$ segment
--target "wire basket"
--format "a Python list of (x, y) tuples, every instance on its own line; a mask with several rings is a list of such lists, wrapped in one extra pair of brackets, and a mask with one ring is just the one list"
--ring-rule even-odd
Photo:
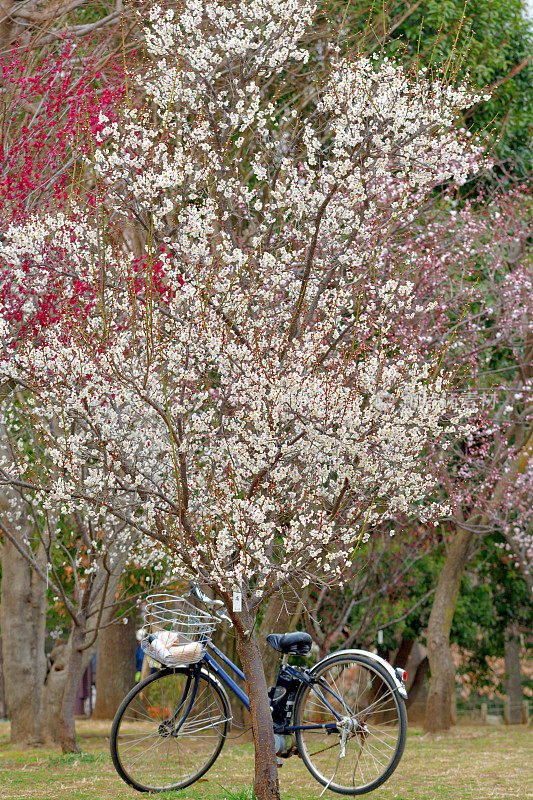
[(152, 661), (171, 667), (191, 664), (200, 661), (206, 651), (206, 639), (212, 633), (218, 620), (205, 611), (197, 608), (184, 597), (162, 593), (148, 596), (142, 631), (141, 646), (143, 651)]

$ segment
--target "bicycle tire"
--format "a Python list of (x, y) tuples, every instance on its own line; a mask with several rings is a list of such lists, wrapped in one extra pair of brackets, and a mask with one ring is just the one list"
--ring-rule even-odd
[[(382, 666), (370, 658), (360, 655), (351, 655), (346, 651), (327, 659), (310, 671), (313, 676), (318, 678), (333, 667), (350, 664), (357, 665), (378, 677), (388, 689), (388, 694), (393, 700), (394, 706), (397, 710), (398, 728), (397, 740), (394, 749), (394, 753), (379, 775), (372, 780), (357, 786), (355, 784), (355, 772), (360, 760), (360, 755), (357, 756), (357, 763), (353, 770), (354, 786), (341, 785), (335, 782), (335, 773), (330, 777), (323, 774), (313, 759), (314, 754), (310, 754), (307, 747), (305, 731), (295, 731), (295, 738), (299, 753), (307, 769), (319, 783), (336, 793), (351, 796), (361, 795), (372, 791), (384, 783), (396, 769), (404, 751), (407, 731), (407, 715), (404, 700), (398, 693), (397, 688), (392, 678)], [(304, 707), (312, 691), (303, 683), (296, 697), (294, 711), (294, 725), (304, 724), (305, 711)], [(384, 713), (374, 701), (374, 713)], [(335, 745), (329, 745), (318, 753), (333, 749)], [(392, 713), (389, 708), (384, 708), (385, 713)], [(337, 758), (337, 768), (340, 761), (340, 754)], [(375, 735), (370, 731), (367, 738)], [(374, 761), (375, 754), (369, 753)], [(359, 748), (362, 753), (363, 748), (360, 744)], [(372, 704), (366, 708), (373, 708)], [(352, 739), (358, 735), (353, 734)], [(331, 719), (335, 719), (331, 713)], [(309, 732), (309, 738), (313, 735)]]
[[(125, 717), (129, 707), (133, 726), (139, 715), (138, 707), (140, 703), (144, 703), (146, 699), (140, 697), (143, 692), (153, 692), (156, 697), (156, 689), (162, 692), (162, 681), (173, 675), (190, 681), (193, 672), (190, 667), (161, 669), (135, 686), (124, 699), (117, 711), (112, 726), (110, 740), (110, 747), (113, 764), (122, 780), (137, 791), (153, 793), (186, 788), (203, 776), (212, 766), (218, 757), (225, 742), (231, 717), (231, 708), (227, 694), (219, 681), (203, 668), (199, 676), (199, 689), (194, 702), (200, 701), (204, 690), (213, 692), (218, 716), (218, 740), (204, 763), (190, 775), (178, 781), (165, 782), (163, 786), (153, 781), (149, 782), (137, 775), (131, 774), (131, 767), (124, 763), (124, 751), (126, 746), (133, 747), (132, 739), (123, 742), (124, 737), (132, 734), (121, 734), (121, 724), (129, 725), (129, 717)], [(177, 738), (172, 736), (171, 731), (161, 735), (160, 730), (163, 720), (155, 731), (144, 738), (154, 737), (156, 744), (151, 747), (151, 753), (158, 748), (158, 739), (174, 739), (177, 748)], [(203, 722), (209, 723), (209, 711), (207, 717), (205, 709), (200, 709), (200, 713), (204, 714)], [(147, 726), (151, 720), (141, 719), (139, 725)], [(163, 706), (164, 716), (169, 716), (167, 708)], [(203, 724), (202, 730), (209, 730), (209, 724)], [(157, 768), (162, 769), (161, 761), (157, 760)], [(154, 716), (154, 725), (158, 724)], [(187, 707), (187, 700), (182, 706)], [(143, 716), (148, 718), (147, 714), (143, 712)], [(154, 686), (159, 681), (159, 687)], [(204, 682), (206, 686), (200, 689)]]

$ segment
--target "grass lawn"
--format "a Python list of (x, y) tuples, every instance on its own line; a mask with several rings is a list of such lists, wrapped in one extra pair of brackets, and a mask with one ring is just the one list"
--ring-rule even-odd
[[(533, 800), (533, 728), (493, 726), (479, 727), (460, 725), (447, 735), (431, 737), (414, 728), (410, 731), (404, 756), (395, 773), (384, 786), (369, 795), (376, 800)], [(127, 787), (114, 772), (108, 752), (108, 724), (81, 720), (77, 725), (83, 754), (64, 756), (56, 751), (38, 748), (22, 751), (8, 745), (8, 724), (0, 722), (0, 798), (30, 800), (129, 800), (145, 796)], [(156, 795), (161, 800), (243, 800), (250, 797), (253, 761), (253, 746), (238, 739), (228, 743), (212, 769), (196, 786), (179, 793), (173, 792)], [(287, 800), (306, 800), (319, 797), (322, 787), (315, 783), (299, 759), (295, 757), (286, 761), (280, 772), (282, 795)], [(324, 797), (343, 797), (327, 791)]]

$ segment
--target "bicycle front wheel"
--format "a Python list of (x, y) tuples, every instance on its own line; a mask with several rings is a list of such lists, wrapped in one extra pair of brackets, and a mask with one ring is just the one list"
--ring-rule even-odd
[(374, 790), (390, 776), (398, 764), (404, 750), (407, 727), (407, 717), (404, 703), (387, 671), (379, 664), (369, 658), (345, 652), (331, 658), (312, 672), (315, 683), (311, 686), (302, 685), (295, 702), (294, 725), (303, 726), (321, 725), (325, 727), (296, 730), (296, 741), (302, 760), (316, 780), (332, 791), (347, 795), (360, 795)]
[(135, 687), (126, 697), (117, 712), (112, 727), (110, 744), (113, 764), (123, 780), (138, 791), (151, 792), (185, 788), (200, 778), (214, 763), (223, 746), (231, 717), (230, 705), (226, 693), (217, 680), (204, 670), (197, 673), (189, 668), (167, 668), (151, 675)]

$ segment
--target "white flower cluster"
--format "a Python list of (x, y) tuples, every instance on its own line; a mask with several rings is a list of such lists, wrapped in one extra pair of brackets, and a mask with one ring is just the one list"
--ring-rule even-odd
[[(98, 215), (79, 204), (69, 218), (51, 215), (10, 230), (0, 252), (21, 282), (31, 280), (37, 293), (62, 280), (61, 315), (36, 341), (21, 343), (0, 360), (0, 374), (21, 381), (41, 396), (38, 411), (30, 406), (58, 475), (40, 489), (49, 501), (88, 513), (109, 514), (170, 547), (176, 565), (222, 589), (248, 584), (258, 596), (290, 577), (320, 574), (338, 582), (357, 542), (388, 516), (415, 513), (425, 519), (437, 510), (424, 500), (436, 485), (424, 455), (433, 442), (443, 442), (463, 429), (465, 411), (448, 407), (446, 384), (412, 332), (401, 337), (402, 325), (428, 309), (416, 302), (413, 284), (397, 277), (407, 265), (394, 263), (386, 233), (405, 220), (408, 204), (421, 204), (438, 182), (454, 177), (460, 183), (479, 160), (479, 150), (454, 123), (470, 96), (466, 89), (448, 90), (387, 61), (339, 61), (315, 107), (305, 119), (278, 111), (267, 88), (291, 60), (308, 59), (299, 41), (312, 22), (315, 4), (301, 0), (249, 0), (230, 4), (209, 0), (184, 0), (178, 14), (159, 6), (152, 7), (145, 37), (153, 61), (142, 81), (151, 106), (125, 111), (122, 119), (103, 128), (93, 164), (106, 192)], [(150, 234), (141, 273), (120, 232), (135, 217)], [(86, 286), (93, 301), (80, 314), (72, 279)], [(17, 476), (31, 481), (31, 465), (20, 462), (10, 467)], [(47, 421), (54, 420), (63, 433), (54, 435)]]

